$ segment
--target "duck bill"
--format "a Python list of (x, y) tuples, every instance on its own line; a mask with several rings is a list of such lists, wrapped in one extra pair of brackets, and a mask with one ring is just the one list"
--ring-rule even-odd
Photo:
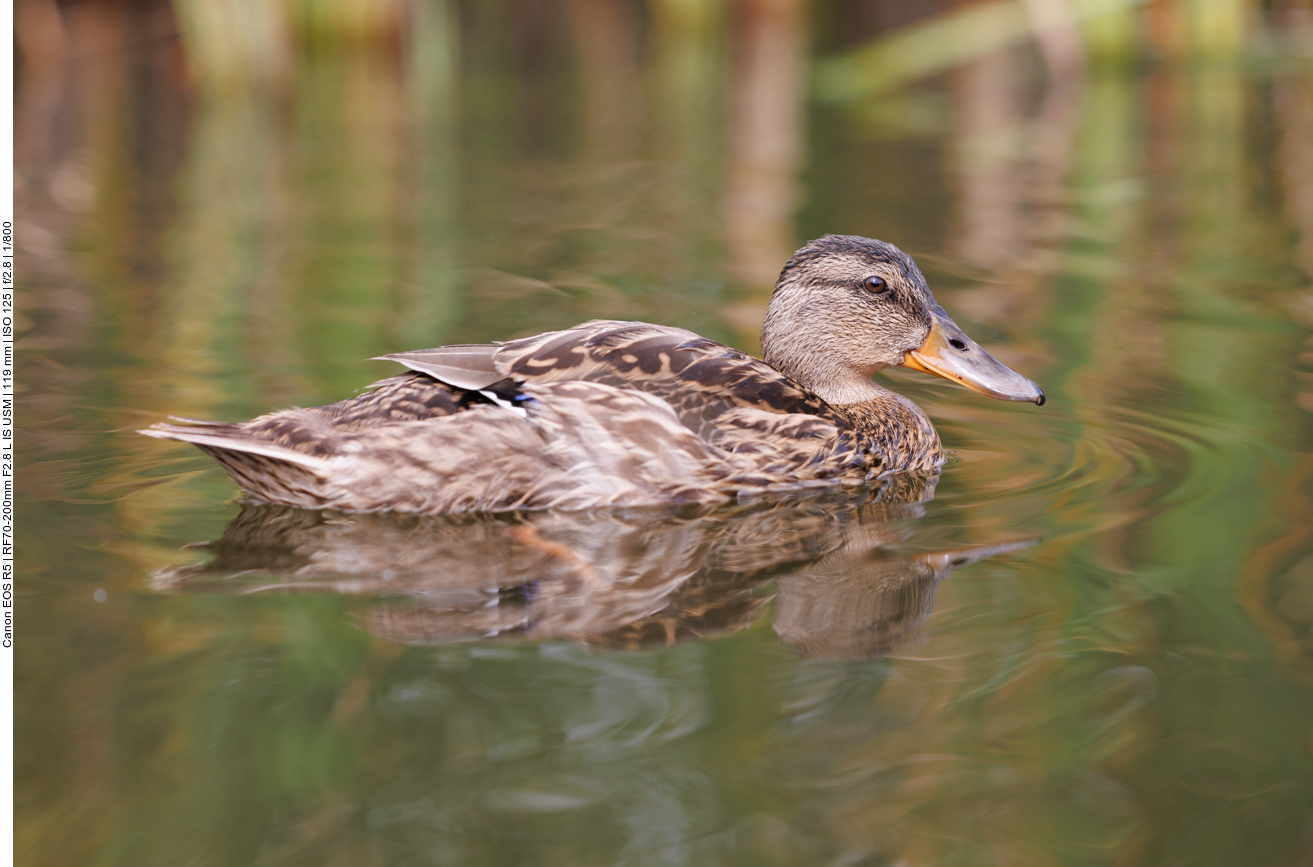
[(921, 347), (905, 354), (902, 366), (951, 380), (979, 393), (1003, 400), (1044, 404), (1046, 396), (1035, 383), (1004, 365), (968, 337), (947, 315), (940, 312), (934, 320), (929, 334)]

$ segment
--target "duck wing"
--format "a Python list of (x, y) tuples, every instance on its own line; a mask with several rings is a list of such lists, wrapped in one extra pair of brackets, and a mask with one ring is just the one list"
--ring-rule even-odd
[(575, 327), (500, 344), (451, 346), (382, 356), (457, 387), (479, 391), (504, 378), (525, 384), (567, 381), (587, 381), (644, 392), (667, 401), (682, 424), (706, 440), (715, 440), (726, 413), (739, 407), (774, 414), (798, 414), (824, 417), (843, 429), (850, 427), (846, 417), (833, 412), (827, 403), (764, 362), (732, 348), (683, 329), (640, 322), (592, 321)]
[(287, 410), (242, 424), (179, 419), (141, 431), (149, 436), (193, 443), (218, 460), (240, 486), (261, 500), (306, 508), (331, 508), (358, 512), (389, 511), (431, 513), (557, 508), (566, 510), (725, 501), (738, 487), (768, 487), (778, 481), (761, 475), (754, 461), (724, 451), (686, 429), (663, 400), (634, 390), (576, 381), (500, 388), (502, 400), (515, 389), (513, 411), (486, 401), (450, 415), (391, 423), (376, 421), (353, 429), (335, 423), (318, 408)]
[(498, 344), (461, 344), (380, 356), (373, 359), (399, 362), (417, 372), (427, 374), (444, 383), (463, 389), (476, 391), (487, 387), (507, 377), (497, 364), (496, 357), (503, 347)]

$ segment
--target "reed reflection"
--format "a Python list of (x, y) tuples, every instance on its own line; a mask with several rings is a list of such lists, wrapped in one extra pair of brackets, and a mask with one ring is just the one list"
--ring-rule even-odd
[(393, 514), (351, 514), (248, 503), (216, 542), (200, 544), (215, 555), (211, 562), (164, 568), (154, 575), (154, 588), (167, 592), (323, 592), (377, 597), (366, 613), (367, 628), (379, 636), (404, 643), (431, 644), (495, 637), (574, 640), (598, 646), (628, 649), (662, 646), (748, 627), (772, 597), (776, 601), (775, 632), (807, 658), (866, 658), (893, 653), (913, 640), (931, 611), (938, 582), (955, 568), (1032, 543), (1028, 541), (909, 554), (888, 550), (892, 544), (914, 545), (922, 503), (933, 496), (935, 477), (890, 478), (880, 489), (741, 503), (708, 510), (533, 512), (505, 515), (419, 516)]

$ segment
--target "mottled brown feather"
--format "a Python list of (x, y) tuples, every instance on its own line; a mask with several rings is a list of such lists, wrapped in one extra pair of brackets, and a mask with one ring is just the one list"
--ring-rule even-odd
[[(355, 511), (445, 512), (719, 501), (738, 490), (801, 487), (825, 482), (859, 484), (881, 466), (873, 441), (842, 414), (761, 361), (686, 331), (641, 323), (591, 322), (572, 329), (505, 344), (496, 351), (498, 366), (523, 389), (525, 414), (498, 406), (482, 394), (448, 385), (420, 372), (383, 379), (365, 393), (328, 406), (285, 410), (236, 425), (157, 426), (152, 433), (195, 443), (197, 434), (229, 437), (231, 450), (200, 443), (244, 489), (261, 500), (315, 508), (328, 506)], [(265, 443), (336, 463), (321, 479), (305, 468), (246, 451), (252, 443)]]

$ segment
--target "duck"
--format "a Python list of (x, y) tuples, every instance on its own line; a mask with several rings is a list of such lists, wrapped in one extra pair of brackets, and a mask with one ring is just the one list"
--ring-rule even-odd
[(548, 509), (572, 510), (717, 503), (771, 491), (868, 485), (895, 474), (937, 474), (947, 457), (933, 423), (913, 401), (871, 380), (875, 372), (898, 366), (933, 374), (999, 400), (1045, 404), (1038, 385), (997, 360), (964, 333), (938, 304), (914, 259), (890, 243), (858, 236), (826, 235), (803, 246), (784, 265), (769, 301), (761, 333), (762, 359), (680, 328), (641, 322), (595, 320), (562, 330), (491, 344), (463, 344), (385, 355), (378, 359), (402, 364), (408, 371), (376, 382), (355, 396), (326, 406), (284, 409), (239, 424), (174, 417), (139, 432), (147, 436), (190, 443), (215, 459), (247, 496), (257, 502), (345, 512), (440, 514)]

